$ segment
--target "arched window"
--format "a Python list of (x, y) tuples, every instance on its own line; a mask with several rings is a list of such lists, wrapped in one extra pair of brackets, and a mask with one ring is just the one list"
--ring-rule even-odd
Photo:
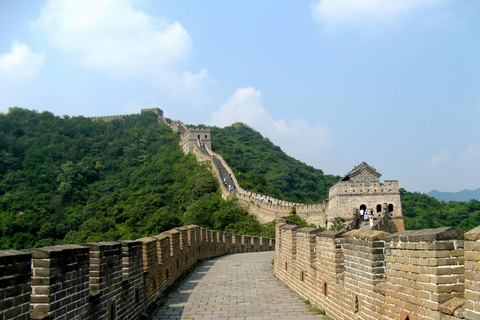
[(382, 210), (382, 206), (379, 204), (377, 204), (376, 209), (377, 212), (381, 212)]
[(388, 206), (388, 210), (389, 212), (393, 212), (393, 207), (394, 209), (393, 204), (389, 204)]
[(324, 295), (327, 296), (328, 294), (328, 289), (327, 282), (325, 282), (324, 285)]
[(355, 295), (354, 308), (354, 313), (358, 313), (359, 309), (359, 304), (358, 297), (359, 296)]
[(366, 211), (366, 206), (367, 205), (363, 204), (360, 206), (360, 210)]
[(300, 281), (302, 281), (303, 283), (304, 279), (304, 271), (301, 271), (300, 277)]
[(287, 272), (288, 268), (288, 262), (285, 262), (285, 269)]

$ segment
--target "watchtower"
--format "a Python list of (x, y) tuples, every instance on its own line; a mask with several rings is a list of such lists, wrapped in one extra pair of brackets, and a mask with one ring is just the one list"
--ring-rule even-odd
[(154, 112), (156, 114), (160, 117), (164, 116), (163, 115), (163, 110), (162, 110), (159, 108), (144, 108), (146, 109), (141, 109), (141, 112)]
[(328, 220), (332, 220), (336, 217), (342, 217), (346, 219), (347, 223), (352, 221), (357, 211), (363, 210), (369, 213), (372, 211), (376, 219), (384, 219), (386, 214), (389, 223), (386, 227), (389, 231), (394, 232), (404, 230), (404, 224), (402, 212), (398, 180), (385, 180), (382, 184), (380, 181), (381, 174), (363, 161), (346, 175), (329, 190), (329, 203), (327, 216)]
[(211, 147), (211, 139), (210, 128), (191, 127), (193, 128), (188, 128), (186, 132), (182, 135), (181, 146), (182, 144), (182, 149), (185, 154), (189, 153), (193, 153), (194, 144), (201, 148), (205, 146)]

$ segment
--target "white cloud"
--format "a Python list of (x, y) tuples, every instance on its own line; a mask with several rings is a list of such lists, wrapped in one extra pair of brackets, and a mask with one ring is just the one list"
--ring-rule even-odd
[(159, 67), (164, 68), (180, 62), (185, 59), (191, 48), (191, 40), (185, 29), (177, 22), (169, 24), (165, 21), (152, 18), (141, 11), (135, 10), (127, 0), (81, 0), (50, 0), (43, 9), (42, 7), (40, 19), (34, 23), (34, 27), (45, 31), (52, 42), (61, 49), (78, 55), (85, 66), (100, 69), (108, 69), (115, 73), (121, 74), (150, 73)]
[(356, 0), (320, 0), (319, 2), (311, 4), (311, 12), (315, 20), (322, 23), (325, 23), (328, 27), (333, 28), (339, 25), (361, 25), (365, 24), (370, 25), (377, 23), (390, 23), (416, 10), (427, 8), (433, 8), (449, 0)]
[(334, 136), (326, 126), (320, 123), (311, 125), (302, 119), (280, 120), (276, 120), (270, 114), (262, 105), (261, 92), (251, 87), (237, 89), (234, 95), (216, 111), (212, 115), (208, 123), (222, 127), (230, 125), (236, 122), (242, 122), (254, 128), (264, 136), (269, 138), (272, 142), (279, 146), (288, 154), (294, 157), (310, 164), (315, 163), (322, 163), (318, 160), (324, 156), (324, 152), (331, 147), (335, 140)]
[(105, 70), (116, 76), (146, 76), (153, 82), (172, 94), (185, 97), (191, 95), (197, 98), (201, 89), (208, 81), (208, 72), (203, 70), (196, 74), (182, 69), (192, 50), (192, 41), (187, 32), (179, 22), (168, 23), (165, 19), (158, 19), (132, 7), (131, 3), (127, 0), (51, 0), (42, 8), (40, 18), (31, 25), (36, 29), (43, 31), (55, 46), (78, 57), (84, 66), (94, 69)]
[(435, 170), (442, 166), (443, 165), (448, 161), (450, 160), (450, 153), (448, 149), (446, 148), (441, 148), (441, 149), (438, 155), (433, 156), (432, 158), (425, 161), (424, 166), (427, 169), (431, 170)]
[[(457, 161), (459, 165), (464, 165), (475, 164), (478, 168), (480, 165), (480, 146), (470, 145), (467, 149), (458, 159), (458, 161)], [(480, 170), (476, 170), (477, 172), (480, 171)], [(479, 183), (480, 185), (480, 180)]]
[(429, 159), (424, 162), (422, 169), (417, 175), (425, 186), (425, 191), (436, 189), (442, 191), (459, 191), (465, 189), (476, 189), (480, 187), (480, 146), (472, 145), (465, 149), (463, 153), (454, 154), (446, 148), (441, 148), (438, 154)]
[(17, 83), (34, 78), (37, 76), (44, 63), (44, 51), (39, 54), (32, 51), (28, 45), (17, 42), (19, 41), (14, 41), (11, 47), (11, 52), (0, 55), (0, 79), (7, 81), (10, 83)]

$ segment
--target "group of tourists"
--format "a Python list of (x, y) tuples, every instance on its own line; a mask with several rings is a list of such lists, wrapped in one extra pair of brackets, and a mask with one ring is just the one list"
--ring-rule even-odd
[(362, 209), (360, 211), (360, 216), (361, 220), (365, 222), (365, 224), (369, 223), (371, 228), (372, 227), (373, 227), (375, 218), (373, 213), (373, 209), (370, 210), (370, 213), (367, 212), (369, 211)]
[[(223, 177), (223, 183), (225, 187), (226, 188), (231, 192), (236, 191), (236, 189), (235, 185), (228, 184), (227, 181), (226, 177)], [(229, 175), (230, 177), (230, 179), (233, 183), (233, 180), (231, 178), (231, 174)], [(221, 175), (221, 170), (219, 170), (219, 174)]]

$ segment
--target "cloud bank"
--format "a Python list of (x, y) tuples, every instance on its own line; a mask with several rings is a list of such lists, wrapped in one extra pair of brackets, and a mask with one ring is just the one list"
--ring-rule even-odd
[(314, 163), (318, 164), (322, 162), (318, 159), (324, 157), (326, 151), (330, 149), (335, 141), (334, 135), (330, 131), (327, 126), (320, 123), (311, 125), (302, 119), (280, 120), (274, 119), (266, 109), (262, 106), (261, 92), (251, 87), (237, 89), (234, 95), (216, 111), (212, 115), (208, 123), (214, 125), (222, 127), (231, 125), (236, 122), (242, 122), (254, 128), (268, 138), (275, 144), (280, 146), (288, 154), (298, 159), (302, 159), (311, 165)]
[(183, 95), (193, 93), (197, 94), (209, 80), (207, 70), (202, 70), (196, 74), (182, 69), (190, 55), (193, 47), (191, 38), (179, 22), (168, 23), (165, 19), (154, 18), (139, 10), (134, 9), (128, 0), (105, 0), (101, 1), (93, 0), (51, 0), (42, 8), (40, 18), (32, 24), (33, 28), (44, 33), (51, 42), (62, 51), (70, 53), (77, 57), (85, 67), (100, 70), (104, 70), (117, 77), (138, 76), (146, 76), (154, 83), (172, 94)]
[(43, 67), (45, 58), (44, 52), (38, 53), (33, 52), (31, 48), (27, 45), (16, 41), (14, 41), (11, 47), (11, 53), (0, 54), (0, 78), (3, 82), (14, 83), (20, 83), (35, 78), (38, 74), (40, 69)]

